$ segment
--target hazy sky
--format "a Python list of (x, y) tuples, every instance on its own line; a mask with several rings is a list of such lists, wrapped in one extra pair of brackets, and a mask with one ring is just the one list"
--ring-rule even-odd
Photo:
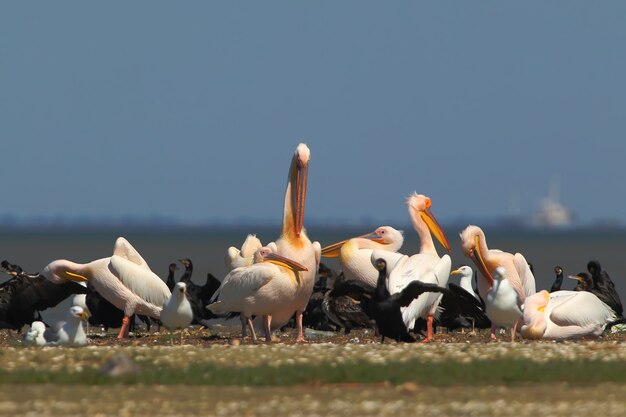
[(306, 216), (317, 219), (376, 219), (407, 222), (404, 197), (415, 190), (433, 197), (433, 211), (442, 222), (461, 216), (480, 217), (506, 214), (512, 194), (521, 196), (521, 211), (529, 215), (548, 192), (551, 177), (561, 177), (561, 201), (576, 211), (580, 219), (613, 218), (626, 221), (625, 163), (626, 153), (626, 1), (476, 2), (372, 2), (360, 0), (315, 2), (157, 2), (3, 2), (0, 6), (0, 129), (2, 156), (0, 173), (4, 186), (0, 215), (43, 216), (62, 214), (69, 216), (171, 215), (189, 223), (222, 217), (231, 221), (240, 217), (280, 221), (289, 161), (298, 142), (307, 142), (312, 152)]

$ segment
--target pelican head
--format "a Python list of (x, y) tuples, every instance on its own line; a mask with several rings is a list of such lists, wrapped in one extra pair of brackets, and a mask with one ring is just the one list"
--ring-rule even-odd
[(259, 249), (255, 253), (254, 257), (255, 263), (265, 262), (269, 262), (292, 270), (296, 273), (300, 271), (308, 271), (307, 267), (299, 263), (287, 258), (274, 253), (270, 247), (265, 246)]
[(483, 276), (492, 282), (494, 278), (491, 272), (485, 262), (485, 254), (487, 251), (486, 239), (483, 231), (478, 226), (470, 225), (460, 233), (462, 245), (462, 250), (466, 257), (470, 258), (480, 270)]
[(303, 230), (304, 214), (307, 186), (308, 169), (310, 158), (310, 151), (306, 144), (300, 143), (296, 148), (292, 162), (289, 181), (291, 185), (291, 193), (292, 199), (291, 203), (293, 220), (293, 225), (296, 237), (299, 237)]
[(430, 231), (445, 249), (450, 252), (451, 248), (447, 238), (438, 222), (430, 210), (432, 203), (430, 198), (421, 194), (414, 193), (407, 198), (406, 203), (409, 211), (417, 214), (425, 223)]
[(548, 291), (543, 290), (526, 298), (524, 305), (523, 321), (526, 325), (522, 326), (521, 332), (522, 336), (527, 339), (541, 339), (546, 331), (547, 323), (544, 317), (545, 310), (550, 300), (550, 295)]
[(84, 321), (88, 319), (89, 315), (82, 307), (78, 306), (74, 306), (70, 308), (70, 315), (74, 317)]
[(373, 232), (335, 243), (322, 248), (321, 253), (323, 257), (338, 257), (341, 249), (350, 239), (366, 239), (384, 245), (389, 245), (389, 250), (396, 252), (402, 246), (403, 240), (403, 233), (400, 231), (390, 226), (380, 226)]
[(66, 283), (68, 280), (78, 282), (84, 282), (88, 281), (88, 277), (72, 271), (70, 266), (71, 262), (62, 259), (60, 260), (56, 260), (47, 265), (41, 272), (40, 274), (52, 282), (58, 284)]

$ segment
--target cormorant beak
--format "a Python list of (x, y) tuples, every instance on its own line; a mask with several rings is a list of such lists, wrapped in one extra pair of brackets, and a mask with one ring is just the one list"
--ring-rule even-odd
[[(340, 254), (341, 247), (351, 239), (346, 239), (348, 240), (341, 241), (331, 245), (322, 248), (321, 253), (323, 257), (331, 258), (338, 257)], [(370, 234), (362, 235), (355, 238), (361, 238), (368, 239), (374, 241), (378, 243), (384, 243), (381, 236), (375, 233), (368, 233)]]
[(482, 256), (479, 243), (480, 237), (475, 235), (475, 241), (473, 250), (471, 254), (474, 262), (477, 266), (483, 275), (489, 280), (491, 285), (493, 285), (494, 280), (493, 276), (487, 267)]
[(293, 214), (294, 218), (294, 223), (296, 236), (299, 237), (302, 232), (303, 228), (306, 195), (307, 187), (308, 167), (308, 163), (304, 163), (299, 160), (296, 160), (295, 185), (295, 192), (292, 193), (294, 199), (293, 204), (294, 210)]
[(308, 271), (307, 267), (290, 259), (284, 257), (274, 253), (268, 253), (263, 259), (264, 262), (268, 262), (284, 267), (291, 269), (295, 272), (304, 271)]
[(430, 231), (445, 249), (449, 252), (451, 251), (451, 248), (447, 238), (444, 233), (441, 227), (432, 213), (429, 208), (422, 210), (418, 210), (418, 213), (422, 219), (426, 224)]
[(567, 275), (567, 278), (572, 279), (578, 281), (578, 283), (582, 283), (582, 277), (569, 275), (568, 277)]
[(88, 278), (82, 275), (73, 273), (68, 271), (64, 271), (64, 273), (66, 276), (66, 278), (72, 281), (77, 282), (87, 282), (88, 280)]

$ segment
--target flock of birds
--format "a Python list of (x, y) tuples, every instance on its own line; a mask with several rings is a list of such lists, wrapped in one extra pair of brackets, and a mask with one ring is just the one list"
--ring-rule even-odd
[[(84, 345), (88, 341), (82, 323), (87, 320), (92, 324), (120, 329), (118, 338), (127, 338), (136, 316), (149, 326), (154, 323), (171, 330), (185, 329), (192, 324), (206, 325), (211, 318), (241, 316), (243, 338), (249, 330), (256, 341), (255, 322), (261, 326), (265, 340), (271, 341), (273, 331), (286, 325), (293, 316), (297, 342), (304, 341), (304, 325), (320, 329), (344, 329), (347, 334), (353, 327), (372, 326), (382, 338), (414, 343), (416, 334), (422, 334), (422, 341), (432, 341), (437, 326), (455, 329), (491, 328), (490, 337), (496, 339), (498, 328), (510, 329), (512, 342), (518, 334), (528, 339), (561, 339), (598, 336), (609, 326), (625, 322), (622, 305), (613, 282), (597, 261), (589, 261), (588, 272), (571, 277), (578, 282), (574, 291), (562, 290), (563, 268), (555, 267), (556, 279), (551, 291), (536, 291), (533, 269), (522, 254), (489, 249), (484, 231), (472, 224), (460, 233), (463, 254), (475, 265), (476, 273), (467, 264), (453, 271), (450, 255), (439, 256), (433, 237), (449, 252), (448, 239), (431, 211), (432, 200), (414, 192), (406, 201), (411, 222), (420, 239), (419, 252), (410, 256), (402, 254), (403, 233), (389, 226), (381, 226), (373, 232), (324, 247), (310, 240), (304, 228), (304, 218), (310, 151), (306, 144), (298, 144), (291, 162), (284, 202), (282, 231), (278, 239), (265, 245), (254, 235), (248, 235), (240, 249), (231, 246), (225, 258), (230, 271), (221, 281), (209, 274), (204, 286), (191, 282), (193, 265), (190, 259), (178, 260), (186, 269), (179, 281), (175, 282), (176, 262), (170, 265), (167, 280), (160, 279), (132, 245), (123, 236), (116, 240), (112, 255), (83, 264), (61, 259), (52, 261), (39, 274), (30, 274), (4, 260), (1, 268), (14, 277), (0, 285), (0, 326), (15, 329), (30, 325), (25, 331), (24, 343), (38, 345)], [(74, 293), (66, 321), (48, 327), (41, 320), (40, 311), (53, 307)], [(339, 275), (320, 262), (322, 257), (338, 257), (342, 271)], [(451, 276), (460, 276), (460, 283), (447, 282)], [(477, 289), (476, 293), (471, 282), (474, 278)]]

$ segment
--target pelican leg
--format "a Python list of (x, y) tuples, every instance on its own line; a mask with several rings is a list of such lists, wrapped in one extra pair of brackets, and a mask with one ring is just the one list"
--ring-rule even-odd
[(429, 342), (433, 340), (433, 317), (434, 316), (430, 315), (427, 318), (427, 337), (420, 342), (424, 343)]
[(303, 330), (303, 322), (302, 324), (303, 318), (303, 312), (301, 311), (296, 311), (296, 321), (297, 333), (296, 342), (305, 342), (305, 340)]
[(252, 335), (253, 341), (257, 342), (257, 337), (255, 331), (253, 322), (251, 318), (249, 316), (247, 319), (247, 324), (249, 327)]
[(490, 334), (490, 339), (493, 340), (497, 340), (496, 333), (496, 325), (493, 323), (492, 322)]
[(117, 338), (120, 339), (128, 338), (129, 329), (130, 323), (130, 319), (129, 317), (125, 315), (122, 321), (122, 326), (118, 335)]
[(271, 334), (271, 317), (270, 315), (267, 315), (263, 316), (263, 324), (265, 336), (267, 342), (271, 342), (272, 341)]

